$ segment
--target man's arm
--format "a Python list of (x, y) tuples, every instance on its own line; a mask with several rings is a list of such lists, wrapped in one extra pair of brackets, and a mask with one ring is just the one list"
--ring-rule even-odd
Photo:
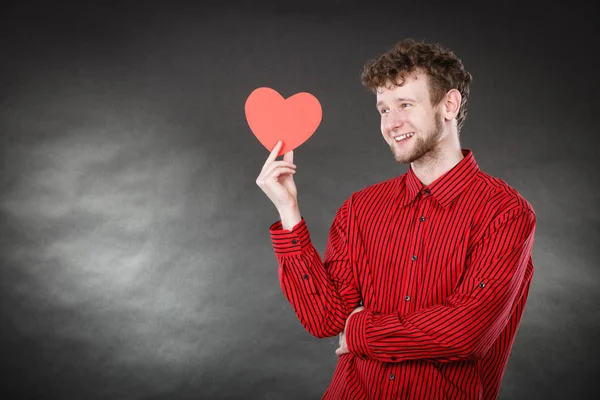
[(349, 316), (345, 333), (348, 351), (362, 358), (369, 358), (387, 362), (397, 362), (420, 359), (444, 362), (483, 357), (508, 322), (513, 305), (522, 283), (533, 247), (536, 217), (532, 210), (524, 208), (513, 208), (494, 219), (487, 231), (468, 258), (464, 278), (453, 294), (442, 303), (410, 313), (379, 314), (368, 309)]
[(271, 237), (278, 264), (279, 281), (284, 294), (290, 303), (302, 325), (314, 336), (321, 338), (334, 336), (340, 333), (344, 328), (347, 317), (358, 304), (361, 298), (354, 279), (349, 259), (347, 236), (347, 226), (350, 197), (338, 209), (330, 230), (323, 262), (311, 241), (307, 226), (303, 218), (290, 229), (283, 229), (283, 222), (294, 221), (292, 212), (288, 220), (284, 211), (280, 214), (283, 221), (276, 221), (270, 228)]

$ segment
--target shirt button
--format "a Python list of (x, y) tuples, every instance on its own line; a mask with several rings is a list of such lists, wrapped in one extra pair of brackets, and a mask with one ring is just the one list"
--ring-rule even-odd
[(421, 222), (425, 221), (427, 219), (423, 216), (421, 216), (420, 219)]
[(292, 240), (292, 244), (297, 244), (297, 240), (293, 239), (295, 240)]
[(429, 189), (425, 189), (424, 192), (426, 194), (430, 194), (430, 190)]
[(362, 353), (361, 355), (363, 358), (367, 358), (366, 354)]
[(393, 355), (391, 358), (392, 361), (395, 361), (396, 359), (395, 355), (394, 357)]
[(417, 260), (417, 256), (415, 255), (413, 255), (412, 258), (413, 261)]
[(406, 301), (409, 301), (410, 300), (410, 296), (407, 295), (405, 298)]
[(395, 377), (394, 374), (390, 374), (390, 378), (392, 381)]
[(479, 285), (479, 287), (484, 288), (485, 287), (485, 283), (484, 282), (480, 282)]
[(303, 279), (308, 279), (309, 277), (306, 273), (304, 276), (303, 274)]

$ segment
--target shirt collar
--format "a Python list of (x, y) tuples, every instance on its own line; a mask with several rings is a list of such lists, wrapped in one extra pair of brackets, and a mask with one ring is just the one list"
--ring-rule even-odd
[(427, 189), (430, 195), (434, 197), (444, 208), (448, 206), (472, 181), (480, 170), (471, 149), (461, 149), (464, 158), (456, 165), (438, 178), (428, 186), (423, 185), (414, 172), (410, 164), (405, 180), (405, 191), (404, 198), (401, 199), (401, 206), (405, 206), (414, 200), (418, 194), (422, 192), (427, 195)]

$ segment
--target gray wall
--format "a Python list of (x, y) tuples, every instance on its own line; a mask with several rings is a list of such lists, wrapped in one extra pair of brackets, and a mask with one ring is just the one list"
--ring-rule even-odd
[(363, 63), (405, 37), (438, 42), (456, 51), (474, 77), (468, 116), (461, 136), (463, 147), (472, 149), (482, 169), (512, 185), (533, 204), (539, 218), (533, 257), (536, 270), (529, 299), (504, 378), (499, 399), (589, 399), (598, 390), (600, 277), (598, 268), (600, 229), (596, 111), (599, 92), (594, 13), (570, 1), (570, 7), (503, 3), (488, 10), (465, 3), (415, 5), (402, 2), (303, 2), (294, 9), (282, 5), (226, 3), (216, 6), (193, 7), (174, 4), (98, 2), (102, 6), (22, 3), (2, 6), (1, 29), (0, 282), (3, 390), (10, 398), (49, 399), (318, 399), (327, 387), (336, 364), (337, 338), (317, 340), (303, 329), (281, 291), (268, 228), (280, 216), (255, 182), (268, 153), (248, 129), (243, 110), (245, 99), (256, 86), (271, 86), (287, 97), (304, 90), (313, 93), (323, 105), (323, 120), (314, 136), (295, 151), (300, 207), (317, 249), (323, 255), (334, 212), (353, 191), (406, 172), (406, 165), (397, 165), (380, 134), (374, 96), (360, 86), (359, 76)]

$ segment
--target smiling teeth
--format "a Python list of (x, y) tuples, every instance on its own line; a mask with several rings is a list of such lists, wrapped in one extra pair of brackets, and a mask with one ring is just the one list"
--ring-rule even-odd
[(413, 133), (409, 133), (407, 134), (401, 135), (395, 138), (395, 139), (397, 142), (406, 138), (411, 137), (415, 134)]

